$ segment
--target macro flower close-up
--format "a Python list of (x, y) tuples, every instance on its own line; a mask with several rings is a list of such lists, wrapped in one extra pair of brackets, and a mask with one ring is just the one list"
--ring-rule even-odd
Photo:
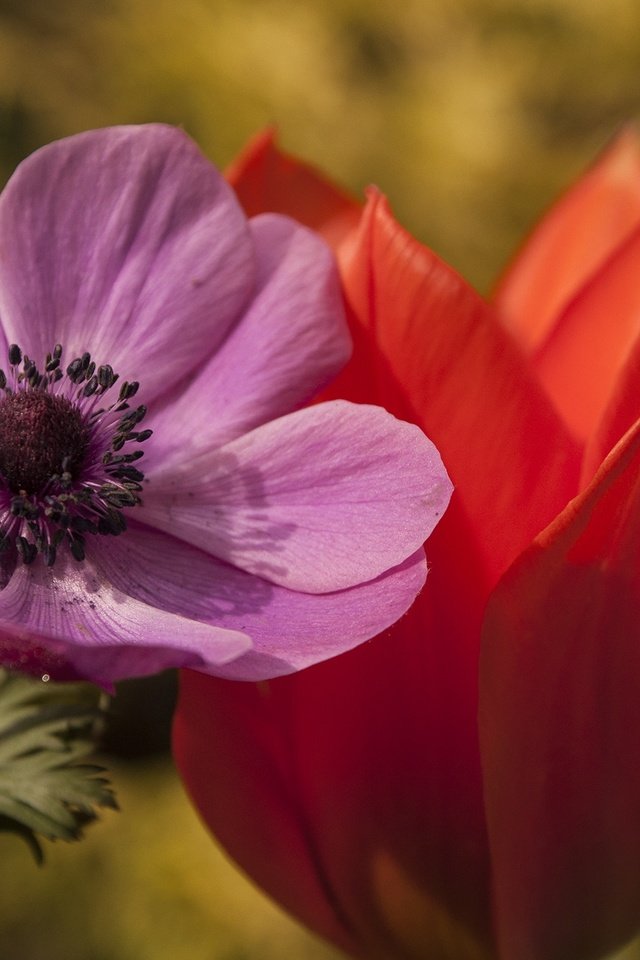
[(338, 400), (304, 407), (344, 366), (352, 349), (333, 255), (322, 239), (285, 216), (270, 213), (248, 220), (227, 183), (183, 131), (152, 124), (92, 131), (52, 143), (22, 162), (0, 197), (0, 569), (0, 664), (55, 679), (88, 679), (107, 686), (124, 677), (149, 674), (170, 666), (187, 666), (237, 679), (261, 679), (297, 670), (356, 645), (388, 626), (404, 612), (423, 585), (427, 568), (422, 543), (445, 509), (452, 489), (436, 449), (414, 425), (399, 422), (382, 409)]
[(406, 617), (366, 645), (304, 672), (258, 685), (237, 685), (183, 670), (174, 731), (174, 756), (201, 816), (234, 859), (288, 910), (352, 957), (387, 960), (604, 960), (640, 934), (640, 768), (637, 761), (640, 595), (636, 570), (640, 524), (640, 305), (637, 276), (640, 259), (640, 142), (633, 128), (624, 129), (591, 168), (546, 214), (508, 266), (491, 297), (484, 299), (451, 268), (397, 224), (384, 197), (373, 188), (362, 208), (318, 172), (278, 150), (269, 134), (256, 138), (228, 172), (248, 215), (274, 210), (297, 218), (330, 240), (337, 252), (355, 349), (351, 362), (323, 396), (381, 404), (397, 416), (418, 424), (439, 448), (455, 489), (449, 509), (429, 542), (430, 581)]

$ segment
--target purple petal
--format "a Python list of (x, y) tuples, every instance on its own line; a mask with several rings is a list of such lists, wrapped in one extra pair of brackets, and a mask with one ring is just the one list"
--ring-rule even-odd
[[(251, 648), (251, 641), (244, 631), (204, 623), (191, 617), (183, 598), (184, 589), (170, 580), (160, 585), (153, 577), (153, 564), (140, 567), (133, 544), (129, 551), (123, 550), (119, 541), (89, 541), (86, 561), (80, 565), (63, 550), (53, 567), (45, 567), (39, 559), (29, 566), (19, 564), (7, 586), (0, 594), (0, 664), (49, 674), (55, 679), (82, 677), (101, 684), (108, 684), (125, 677), (151, 674), (168, 667), (188, 666), (213, 670)], [(179, 561), (185, 559), (183, 550), (173, 575), (177, 581), (188, 576), (187, 566), (180, 568)], [(134, 543), (136, 534), (129, 532), (122, 538)], [(111, 578), (115, 568), (118, 578)]]
[(151, 476), (139, 514), (146, 522), (169, 532), (238, 567), (291, 589), (322, 594), (366, 582), (402, 562), (423, 544), (447, 506), (452, 488), (436, 449), (417, 427), (397, 420), (381, 408), (335, 400), (299, 411), (262, 426), (219, 449), (184, 462), (178, 469), (161, 471)]
[(351, 341), (345, 318), (336, 266), (328, 246), (315, 234), (285, 217), (267, 213), (250, 221), (257, 255), (257, 289), (252, 303), (216, 353), (179, 397), (167, 397), (168, 404), (149, 418), (156, 434), (149, 449), (145, 467), (155, 462), (180, 461), (187, 450), (220, 445), (301, 405), (326, 385), (345, 364), (351, 352)]
[(420, 549), (400, 566), (374, 581), (337, 593), (317, 595), (299, 593), (280, 587), (230, 566), (161, 532), (135, 525), (127, 534), (111, 542), (102, 557), (103, 572), (117, 590), (127, 593), (144, 603), (151, 602), (180, 617), (189, 617), (252, 637), (253, 649), (228, 664), (196, 665), (196, 669), (233, 679), (259, 680), (293, 672), (341, 653), (386, 629), (406, 611), (423, 585), (426, 574), (424, 551)]
[(215, 350), (253, 292), (254, 264), (247, 222), (229, 186), (184, 133), (168, 126), (150, 125), (139, 127), (116, 127), (81, 134), (43, 147), (20, 165), (0, 198), (0, 318), (8, 340), (17, 342), (39, 364), (57, 341), (63, 344), (67, 361), (89, 349), (97, 363), (110, 363), (124, 378), (142, 381), (145, 400), (165, 390)]

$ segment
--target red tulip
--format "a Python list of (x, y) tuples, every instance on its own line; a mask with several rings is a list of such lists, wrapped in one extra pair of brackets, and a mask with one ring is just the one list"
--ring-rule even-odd
[(364, 211), (310, 169), (278, 152), (268, 136), (256, 140), (229, 173), (249, 213), (274, 209), (291, 214), (329, 236), (338, 251), (356, 345), (354, 357), (332, 394), (379, 404), (420, 425), (437, 445), (456, 487), (451, 507), (427, 545), (431, 576), (413, 608), (395, 627), (357, 650), (293, 676), (257, 685), (234, 683), (184, 671), (175, 728), (175, 753), (183, 777), (202, 816), (234, 858), (271, 894), (299, 918), (356, 957), (405, 960), (596, 960), (640, 931), (640, 579), (637, 574), (640, 536), (640, 146), (627, 130), (540, 223), (504, 276), (490, 305), (395, 222), (383, 196), (371, 189)]

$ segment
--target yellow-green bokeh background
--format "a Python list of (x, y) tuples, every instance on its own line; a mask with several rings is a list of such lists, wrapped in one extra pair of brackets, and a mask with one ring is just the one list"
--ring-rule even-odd
[[(96, 125), (159, 120), (180, 124), (223, 166), (251, 134), (269, 122), (279, 124), (282, 145), (316, 162), (357, 193), (371, 181), (387, 192), (400, 219), (485, 291), (525, 228), (622, 123), (640, 113), (640, 4), (635, 0), (588, 3), (581, 0), (313, 0), (57, 0), (0, 0), (0, 174), (4, 179), (22, 156), (46, 141)], [(79, 847), (53, 846), (46, 869), (37, 871), (17, 839), (0, 837), (0, 960), (326, 960), (337, 955), (303, 932), (231, 870), (198, 825), (165, 758), (115, 767), (123, 814), (106, 816)]]

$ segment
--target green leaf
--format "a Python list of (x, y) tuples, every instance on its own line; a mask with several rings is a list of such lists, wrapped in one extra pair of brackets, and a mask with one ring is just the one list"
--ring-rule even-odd
[(117, 808), (117, 802), (102, 767), (82, 762), (93, 752), (104, 718), (100, 691), (86, 684), (58, 684), (34, 680), (19, 674), (0, 669), (0, 831), (12, 831), (25, 839), (38, 862), (42, 862), (43, 854), (38, 835), (51, 839), (76, 840), (81, 837), (83, 827), (97, 817), (97, 807)]

